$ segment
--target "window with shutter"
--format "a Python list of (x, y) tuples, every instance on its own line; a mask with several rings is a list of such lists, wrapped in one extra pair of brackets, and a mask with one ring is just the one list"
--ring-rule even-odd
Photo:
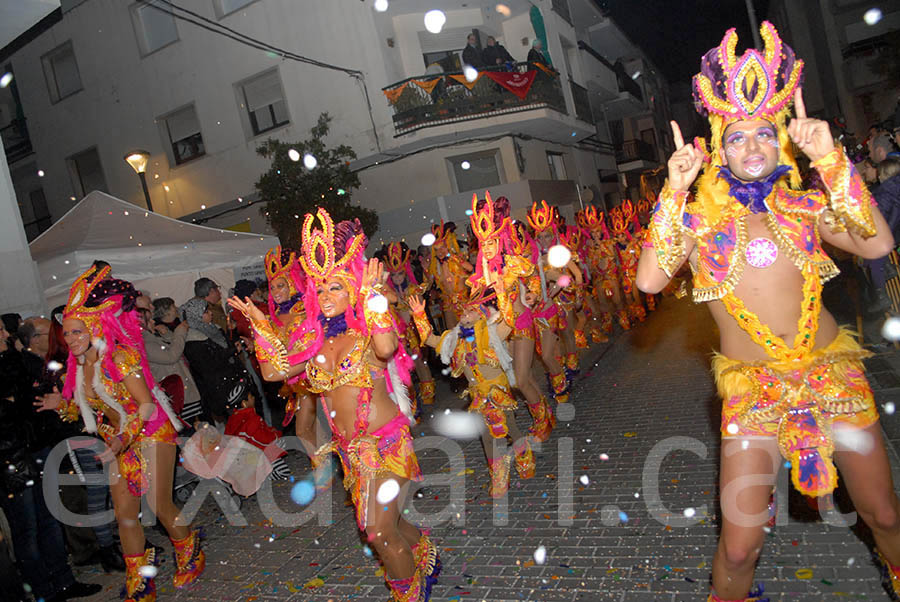
[(282, 88), (277, 68), (254, 77), (240, 84), (253, 136), (286, 124), (290, 121), (288, 116)]
[(176, 165), (204, 155), (205, 151), (201, 130), (194, 106), (190, 105), (163, 118)]

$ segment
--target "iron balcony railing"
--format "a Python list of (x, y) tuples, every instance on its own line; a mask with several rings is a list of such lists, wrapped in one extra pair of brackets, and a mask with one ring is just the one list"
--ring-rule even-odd
[(466, 81), (464, 72), (449, 72), (410, 77), (382, 89), (394, 112), (393, 119), (396, 135), (400, 136), (423, 128), (541, 108), (551, 108), (563, 114), (567, 113), (558, 72), (550, 67), (523, 62), (489, 69), (491, 71), (512, 71), (524, 74), (534, 73), (534, 80), (523, 99), (517, 96), (484, 74), (485, 68), (474, 83)]

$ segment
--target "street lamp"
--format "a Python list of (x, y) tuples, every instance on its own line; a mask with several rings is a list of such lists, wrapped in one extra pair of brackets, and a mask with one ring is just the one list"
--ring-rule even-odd
[(134, 170), (139, 176), (142, 186), (148, 211), (153, 211), (152, 204), (146, 180), (145, 171), (150, 157), (150, 153), (140, 149), (131, 151), (125, 155), (124, 159)]

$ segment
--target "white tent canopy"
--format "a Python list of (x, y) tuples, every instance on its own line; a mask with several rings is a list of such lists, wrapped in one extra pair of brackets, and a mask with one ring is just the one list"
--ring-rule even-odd
[(147, 291), (155, 298), (163, 296), (171, 297), (180, 304), (193, 296), (193, 281), (202, 276), (210, 277), (220, 285), (224, 296), (237, 279), (250, 275), (254, 278), (264, 277), (263, 264), (265, 253), (279, 243), (277, 237), (224, 230), (186, 223), (146, 210), (96, 190), (89, 194), (59, 220), (30, 244), (31, 254), (38, 267), (49, 308), (65, 303), (71, 283), (98, 258), (112, 265), (112, 276), (133, 282), (138, 289)]

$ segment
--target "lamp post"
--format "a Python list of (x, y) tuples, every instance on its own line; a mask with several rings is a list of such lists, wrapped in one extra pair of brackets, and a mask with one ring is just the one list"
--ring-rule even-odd
[(150, 153), (140, 149), (131, 151), (125, 155), (124, 159), (134, 170), (139, 176), (142, 186), (145, 198), (147, 209), (153, 213), (153, 209), (145, 174), (146, 168), (150, 157)]

